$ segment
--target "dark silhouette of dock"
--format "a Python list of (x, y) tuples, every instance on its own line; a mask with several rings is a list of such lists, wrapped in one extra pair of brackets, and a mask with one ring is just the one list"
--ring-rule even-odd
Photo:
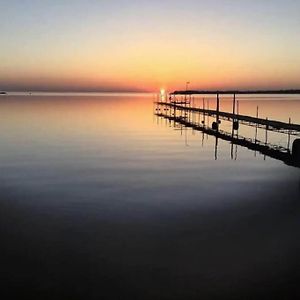
[[(217, 150), (217, 140), (220, 139), (231, 142), (232, 145), (238, 145), (260, 153), (266, 156), (282, 161), (288, 165), (300, 168), (300, 138), (296, 138), (290, 148), (290, 135), (300, 136), (300, 124), (292, 124), (290, 118), (288, 123), (275, 120), (263, 119), (258, 117), (258, 107), (256, 117), (244, 115), (240, 115), (237, 109), (236, 113), (236, 92), (230, 91), (210, 91), (209, 94), (216, 94), (217, 102), (215, 110), (205, 108), (203, 103), (203, 108), (191, 106), (191, 95), (196, 93), (205, 94), (205, 91), (193, 91), (177, 92), (170, 93), (170, 98), (167, 100), (162, 99), (155, 102), (156, 103), (155, 116), (169, 120), (175, 126), (178, 124), (184, 127), (192, 129), (216, 137), (216, 152)], [(228, 94), (233, 94), (233, 109), (232, 113), (228, 112), (219, 111), (219, 93)], [(278, 132), (287, 135), (288, 139), (286, 148), (280, 145), (268, 143), (268, 131)], [(239, 126), (243, 125), (255, 127), (256, 131), (254, 139), (238, 135)], [(232, 123), (232, 130), (230, 133), (220, 129), (221, 120), (225, 120)], [(257, 132), (258, 128), (265, 129), (265, 140), (261, 141), (257, 139)], [(283, 90), (279, 91), (268, 91), (269, 94), (278, 93), (286, 94), (290, 93), (297, 94), (298, 90)], [(210, 117), (215, 118), (211, 125), (205, 123), (205, 117)], [(252, 91), (252, 94), (266, 94), (266, 91)], [(200, 123), (200, 118), (196, 121), (195, 115), (202, 116), (204, 120)], [(175, 95), (185, 95), (184, 99), (178, 100)], [(248, 93), (248, 90), (240, 93)]]

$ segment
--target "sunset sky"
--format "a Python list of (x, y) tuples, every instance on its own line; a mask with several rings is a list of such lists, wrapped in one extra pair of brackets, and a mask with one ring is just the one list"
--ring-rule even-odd
[(300, 1), (286, 0), (187, 0), (183, 1), (173, 0), (106, 0), (66, 1), (60, 0), (0, 0), (0, 27), (1, 47), (0, 90), (99, 91), (155, 91), (161, 88), (172, 90), (185, 88), (185, 82), (190, 81), (190, 89), (271, 88), (300, 88)]

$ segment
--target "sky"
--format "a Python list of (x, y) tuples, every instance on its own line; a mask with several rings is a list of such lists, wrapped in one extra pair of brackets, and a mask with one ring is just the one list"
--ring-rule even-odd
[(167, 90), (184, 89), (188, 80), (190, 89), (217, 89), (300, 88), (300, 0), (293, 0), (157, 0), (81, 0), (5, 0), (0, 0), (0, 50), (0, 90), (23, 91), (156, 91), (162, 88)]

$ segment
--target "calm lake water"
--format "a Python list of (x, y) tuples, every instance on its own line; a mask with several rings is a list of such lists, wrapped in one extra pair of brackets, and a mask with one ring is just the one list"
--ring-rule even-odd
[[(220, 140), (215, 154), (215, 138), (192, 130), (174, 126), (165, 120), (154, 116), (152, 95), (37, 95), (32, 96), (16, 95), (0, 97), (0, 189), (1, 291), (9, 293), (11, 299), (28, 296), (32, 299), (239, 299), (292, 299), (289, 295), (297, 293), (300, 275), (300, 169), (294, 167), (239, 146), (234, 146), (234, 157), (231, 156), (231, 143)], [(240, 113), (255, 116), (258, 104), (260, 117), (287, 121), (290, 116), (293, 123), (300, 123), (300, 96), (281, 97), (280, 96), (240, 97), (239, 107)], [(268, 140), (286, 148), (287, 135), (270, 132)], [(239, 134), (253, 137), (256, 128), (241, 126)], [(231, 111), (230, 99), (223, 98), (221, 102), (221, 110)], [(264, 141), (265, 132), (260, 128), (258, 137)], [(221, 129), (229, 129), (230, 125), (222, 122)], [(201, 105), (203, 99), (195, 99), (196, 105)], [(214, 108), (214, 100), (210, 98), (210, 107)]]

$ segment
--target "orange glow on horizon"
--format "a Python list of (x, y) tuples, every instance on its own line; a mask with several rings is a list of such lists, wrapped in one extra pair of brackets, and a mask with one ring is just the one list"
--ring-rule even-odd
[(111, 42), (100, 54), (101, 45), (96, 44), (88, 46), (82, 45), (78, 53), (71, 53), (67, 55), (54, 55), (50, 52), (33, 58), (32, 53), (24, 54), (11, 60), (4, 61), (0, 75), (0, 82), (5, 85), (54, 89), (112, 90), (117, 89), (123, 90), (156, 91), (163, 87), (169, 91), (179, 89), (184, 90), (186, 81), (190, 81), (189, 89), (269, 88), (282, 87), (287, 88), (300, 85), (299, 79), (300, 75), (300, 62), (284, 60), (275, 53), (275, 58), (270, 60), (267, 45), (264, 53), (253, 49), (249, 50), (236, 41), (224, 40), (221, 50), (217, 42), (208, 37), (208, 43), (203, 45), (201, 41), (195, 40), (189, 43), (191, 47), (187, 52), (185, 46), (172, 33), (168, 44), (163, 39), (144, 36), (141, 41), (134, 41), (122, 50)]
[(83, 1), (57, 6), (47, 2), (33, 5), (34, 1), (29, 1), (26, 13), (11, 1), (6, 1), (0, 31), (3, 42), (1, 52), (0, 89), (11, 90), (120, 91), (157, 91), (162, 87), (169, 91), (179, 89), (184, 91), (186, 82), (190, 81), (189, 89), (215, 89), (300, 88), (300, 79), (299, 4), (295, 1), (284, 6), (260, 1), (219, 1), (218, 6), (212, 1), (191, 1), (187, 4), (182, 1), (168, 1), (122, 1), (124, 5), (116, 5), (117, 1), (93, 1), (88, 5)]

